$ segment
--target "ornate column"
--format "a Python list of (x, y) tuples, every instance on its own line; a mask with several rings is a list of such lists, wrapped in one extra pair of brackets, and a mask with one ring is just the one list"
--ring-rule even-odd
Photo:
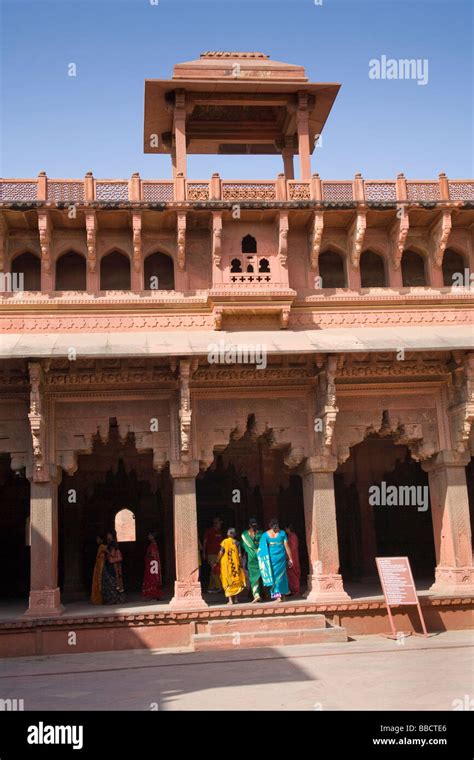
[(58, 524), (57, 489), (61, 474), (59, 468), (51, 467), (48, 452), (48, 427), (50, 421), (47, 414), (43, 388), (43, 368), (40, 362), (30, 362), (28, 366), (30, 379), (30, 410), (28, 416), (32, 438), (32, 459), (30, 509), (31, 539), (31, 573), (29, 607), (25, 615), (34, 617), (59, 615), (63, 609), (61, 605), (57, 571), (58, 557)]
[(307, 459), (302, 472), (304, 505), (307, 547), (310, 564), (307, 597), (308, 601), (326, 603), (334, 603), (347, 601), (351, 598), (344, 590), (342, 577), (339, 571), (339, 557), (334, 486), (334, 472), (337, 466), (336, 457), (312, 457)]
[(199, 558), (195, 478), (199, 470), (198, 461), (185, 464), (173, 461), (170, 465), (170, 472), (173, 482), (173, 500), (176, 576), (174, 595), (170, 603), (171, 609), (187, 609), (208, 608), (202, 597), (199, 576)]
[(471, 535), (468, 494), (466, 481), (465, 468), (469, 460), (469, 454), (446, 450), (438, 453), (432, 459), (422, 464), (423, 469), (428, 472), (432, 515), (437, 564), (435, 572), (435, 582), (431, 588), (433, 592), (441, 594), (474, 594), (474, 566), (472, 554)]
[(298, 147), (300, 163), (300, 179), (308, 182), (311, 178), (311, 161), (310, 157), (311, 151), (309, 129), (309, 119), (308, 100), (309, 96), (307, 92), (300, 92), (298, 95), (298, 106), (296, 114), (296, 118), (298, 139)]
[(30, 510), (31, 532), (31, 572), (29, 606), (24, 616), (31, 617), (59, 616), (64, 609), (61, 604), (57, 567), (58, 563), (58, 517), (57, 500), (58, 480), (51, 479), (46, 482), (31, 482)]

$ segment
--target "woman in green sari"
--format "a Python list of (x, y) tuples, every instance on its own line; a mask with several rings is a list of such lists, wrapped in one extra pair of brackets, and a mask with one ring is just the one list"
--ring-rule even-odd
[(261, 576), (257, 554), (262, 533), (258, 528), (258, 524), (255, 518), (250, 518), (248, 529), (242, 532), (242, 546), (246, 553), (247, 561), (247, 569), (253, 597), (253, 603), (258, 603), (261, 599), (260, 587), (261, 585)]

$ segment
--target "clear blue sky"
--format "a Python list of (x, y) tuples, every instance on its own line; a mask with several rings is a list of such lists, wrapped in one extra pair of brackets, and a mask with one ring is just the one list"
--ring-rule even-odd
[[(435, 178), (441, 170), (453, 178), (473, 177), (473, 0), (323, 0), (321, 7), (312, 0), (162, 0), (155, 6), (147, 0), (2, 0), (2, 176), (33, 177), (43, 168), (50, 177), (81, 177), (90, 169), (97, 178), (127, 178), (134, 170), (148, 178), (168, 178), (171, 172), (169, 157), (142, 154), (144, 78), (171, 78), (173, 63), (195, 59), (204, 50), (260, 50), (275, 59), (304, 65), (310, 80), (343, 84), (323, 134), (323, 146), (313, 153), (313, 169), (329, 180), (351, 178), (358, 170), (367, 178), (389, 178), (403, 170), (409, 178)], [(281, 170), (280, 157), (240, 157), (194, 156), (189, 159), (188, 175), (205, 179), (217, 170), (226, 178), (272, 178)], [(429, 59), (429, 82), (424, 87), (411, 80), (373, 80), (368, 77), (369, 60), (382, 57)], [(77, 78), (66, 75), (69, 63), (77, 64)]]

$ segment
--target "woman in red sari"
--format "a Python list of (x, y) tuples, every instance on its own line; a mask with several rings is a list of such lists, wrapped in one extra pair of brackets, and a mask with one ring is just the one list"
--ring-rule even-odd
[(300, 577), (301, 573), (299, 555), (299, 550), (298, 546), (299, 544), (297, 534), (293, 531), (293, 527), (290, 523), (285, 529), (292, 558), (292, 566), (287, 568), (289, 585), (290, 591), (290, 595), (299, 595), (300, 591)]
[(161, 565), (157, 543), (157, 532), (150, 532), (147, 537), (149, 542), (146, 550), (145, 559), (145, 566), (142, 593), (145, 598), (158, 600), (162, 598), (162, 580)]

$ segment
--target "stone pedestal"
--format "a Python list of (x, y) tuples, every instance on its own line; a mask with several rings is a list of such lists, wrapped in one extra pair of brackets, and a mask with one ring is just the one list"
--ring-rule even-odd
[(31, 487), (30, 508), (31, 530), (31, 576), (29, 602), (29, 606), (25, 616), (32, 617), (47, 617), (60, 615), (64, 609), (61, 604), (58, 582), (58, 524), (57, 501), (57, 484), (52, 482), (32, 482)]
[(344, 590), (342, 577), (339, 572), (339, 558), (333, 473), (336, 465), (334, 461), (325, 464), (315, 457), (307, 460), (302, 476), (307, 546), (311, 571), (308, 577), (308, 589), (306, 597), (309, 602), (334, 603), (347, 601), (351, 598)]
[(202, 597), (199, 579), (199, 551), (198, 544), (196, 498), (195, 478), (198, 471), (197, 463), (188, 466), (184, 466), (178, 463), (171, 463), (170, 472), (173, 482), (174, 526), (176, 569), (176, 578), (173, 598), (170, 603), (170, 608), (180, 610), (208, 608)]
[(471, 531), (468, 496), (465, 471), (465, 467), (469, 460), (469, 455), (451, 451), (442, 451), (430, 461), (423, 464), (423, 468), (428, 472), (437, 565), (435, 572), (435, 582), (430, 589), (433, 593), (454, 595), (474, 593), (474, 567), (471, 542)]

